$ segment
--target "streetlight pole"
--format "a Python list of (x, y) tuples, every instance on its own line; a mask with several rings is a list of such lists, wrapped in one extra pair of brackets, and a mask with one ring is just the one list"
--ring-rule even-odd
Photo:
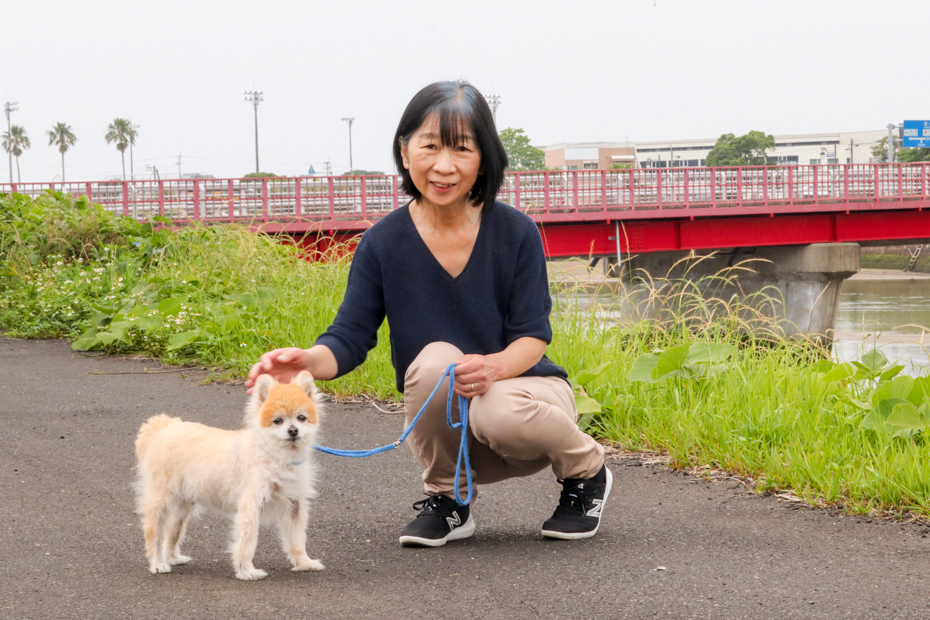
[(501, 102), (501, 96), (494, 94), (490, 95), (485, 95), (492, 112), (492, 116), (495, 124), (495, 128), (497, 127), (496, 118), (496, 113), (499, 106)]
[(135, 130), (142, 127), (139, 125), (135, 125), (130, 120), (130, 130), (131, 128), (130, 140), (129, 147), (130, 145), (130, 150), (131, 172), (130, 179), (134, 181), (134, 169), (133, 148), (135, 136)]
[(349, 147), (350, 169), (350, 174), (354, 169), (352, 154), (352, 125), (354, 121), (354, 117), (346, 117), (341, 119), (343, 121), (348, 123), (349, 139)]
[[(8, 131), (7, 133), (8, 139), (12, 139), (11, 130), (11, 113), (18, 110), (18, 102), (8, 102), (10, 101), (4, 103), (4, 111), (6, 116), (8, 127)], [(10, 185), (13, 183), (12, 168), (12, 150), (8, 151)]]
[(260, 172), (259, 163), (258, 123), (257, 109), (261, 101), (263, 101), (263, 91), (244, 91), (244, 101), (248, 101), (252, 103), (254, 107), (255, 146), (255, 159), (256, 173)]

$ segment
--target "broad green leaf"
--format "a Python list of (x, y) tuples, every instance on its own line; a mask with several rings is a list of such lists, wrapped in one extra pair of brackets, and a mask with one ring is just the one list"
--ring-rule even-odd
[(919, 430), (923, 429), (925, 425), (917, 408), (909, 402), (904, 402), (896, 405), (892, 410), (885, 422), (889, 425), (898, 429), (911, 430)]
[(580, 416), (581, 415), (591, 413), (600, 413), (602, 409), (601, 404), (596, 400), (588, 396), (581, 394), (575, 394), (575, 400), (576, 408)]
[(888, 398), (892, 397), (907, 400), (914, 386), (914, 379), (908, 376), (898, 376), (888, 382), (883, 383), (878, 386), (873, 393), (870, 401), (875, 405)]
[(861, 359), (861, 363), (874, 374), (879, 374), (887, 366), (888, 362), (887, 357), (877, 349), (872, 349), (872, 350), (864, 354)]
[(734, 345), (723, 343), (709, 343), (697, 342), (691, 344), (685, 363), (691, 364), (704, 363), (719, 364), (727, 360), (732, 356), (736, 349)]
[(632, 382), (638, 382), (653, 383), (657, 380), (652, 376), (661, 354), (657, 353), (645, 353), (635, 360), (628, 376), (628, 380)]
[(124, 334), (124, 332), (101, 332), (96, 335), (95, 341), (105, 346), (111, 344), (116, 341), (120, 339)]
[(580, 371), (575, 377), (575, 381), (582, 386), (586, 385), (591, 381), (600, 375), (609, 367), (610, 363), (608, 362), (602, 364), (591, 371), (585, 370)]
[(94, 345), (95, 339), (98, 331), (96, 327), (91, 327), (83, 332), (81, 336), (72, 344), (72, 349), (76, 351), (80, 351), (95, 350), (100, 348), (99, 343), (95, 349)]
[(659, 380), (682, 370), (685, 366), (691, 344), (685, 343), (664, 352), (660, 355), (652, 375), (654, 379)]
[(176, 315), (180, 312), (184, 302), (184, 300), (177, 298), (168, 298), (161, 301), (158, 305), (158, 311), (164, 316)]
[(169, 351), (178, 349), (195, 341), (200, 336), (200, 329), (194, 329), (172, 335), (168, 340), (168, 346), (165, 348)]
[(848, 363), (836, 365), (824, 376), (823, 380), (828, 383), (831, 383), (848, 379), (849, 378), (855, 376), (856, 371), (853, 365)]

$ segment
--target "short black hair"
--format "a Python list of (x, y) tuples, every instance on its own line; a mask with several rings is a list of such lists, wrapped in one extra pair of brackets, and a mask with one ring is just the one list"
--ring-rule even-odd
[(413, 183), (409, 172), (403, 165), (401, 148), (432, 114), (437, 113), (439, 118), (442, 145), (453, 147), (458, 143), (462, 127), (470, 129), (481, 157), (479, 173), (471, 192), (470, 201), (475, 206), (481, 206), (484, 212), (493, 204), (503, 182), (505, 170), (508, 164), (507, 156), (497, 132), (493, 116), (485, 98), (474, 86), (464, 81), (444, 81), (430, 84), (419, 91), (408, 104), (401, 118), (394, 138), (393, 153), (396, 167), (402, 178), (402, 190), (416, 200), (422, 196)]

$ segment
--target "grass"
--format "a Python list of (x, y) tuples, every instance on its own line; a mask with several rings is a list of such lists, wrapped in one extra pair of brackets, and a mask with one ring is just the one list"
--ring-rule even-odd
[[(552, 319), (555, 338), (548, 355), (568, 370), (577, 394), (582, 426), (603, 439), (633, 451), (665, 452), (674, 468), (712, 467), (757, 480), (760, 492), (790, 490), (813, 504), (834, 504), (853, 512), (930, 517), (930, 379), (906, 377), (878, 353), (871, 353), (855, 364), (836, 364), (818, 344), (782, 338), (757, 304), (705, 294), (734, 276), (733, 272), (717, 275), (718, 282), (655, 279), (636, 292), (607, 291), (602, 297), (579, 281), (558, 280)], [(345, 287), (350, 261), (340, 249), (316, 262), (304, 260), (297, 249), (235, 225), (172, 231), (115, 217), (86, 201), (49, 193), (36, 200), (17, 195), (0, 197), (0, 328), (13, 337), (69, 338), (77, 348), (150, 355), (172, 364), (197, 364), (215, 368), (217, 376), (240, 377), (264, 351), (281, 346), (309, 346), (334, 318)], [(360, 396), (397, 400), (385, 327), (364, 366), (325, 386), (337, 398)], [(621, 308), (652, 307), (653, 319), (626, 319)]]

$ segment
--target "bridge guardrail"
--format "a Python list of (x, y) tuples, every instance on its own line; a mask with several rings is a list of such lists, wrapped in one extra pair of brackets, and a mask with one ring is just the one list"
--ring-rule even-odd
[[(724, 168), (689, 168), (508, 172), (498, 199), (532, 215), (538, 221), (570, 221), (607, 218), (617, 220), (664, 217), (702, 217), (743, 210), (748, 213), (768, 209), (782, 213), (853, 208), (864, 203), (883, 208), (908, 208), (914, 200), (930, 201), (930, 162), (910, 164), (850, 164)], [(35, 196), (49, 189), (84, 196), (114, 212), (140, 219), (161, 215), (175, 222), (316, 223), (323, 229), (359, 230), (410, 200), (401, 190), (398, 175), (337, 177), (273, 177), (258, 179), (190, 179), (0, 184), (0, 193), (16, 192)]]

